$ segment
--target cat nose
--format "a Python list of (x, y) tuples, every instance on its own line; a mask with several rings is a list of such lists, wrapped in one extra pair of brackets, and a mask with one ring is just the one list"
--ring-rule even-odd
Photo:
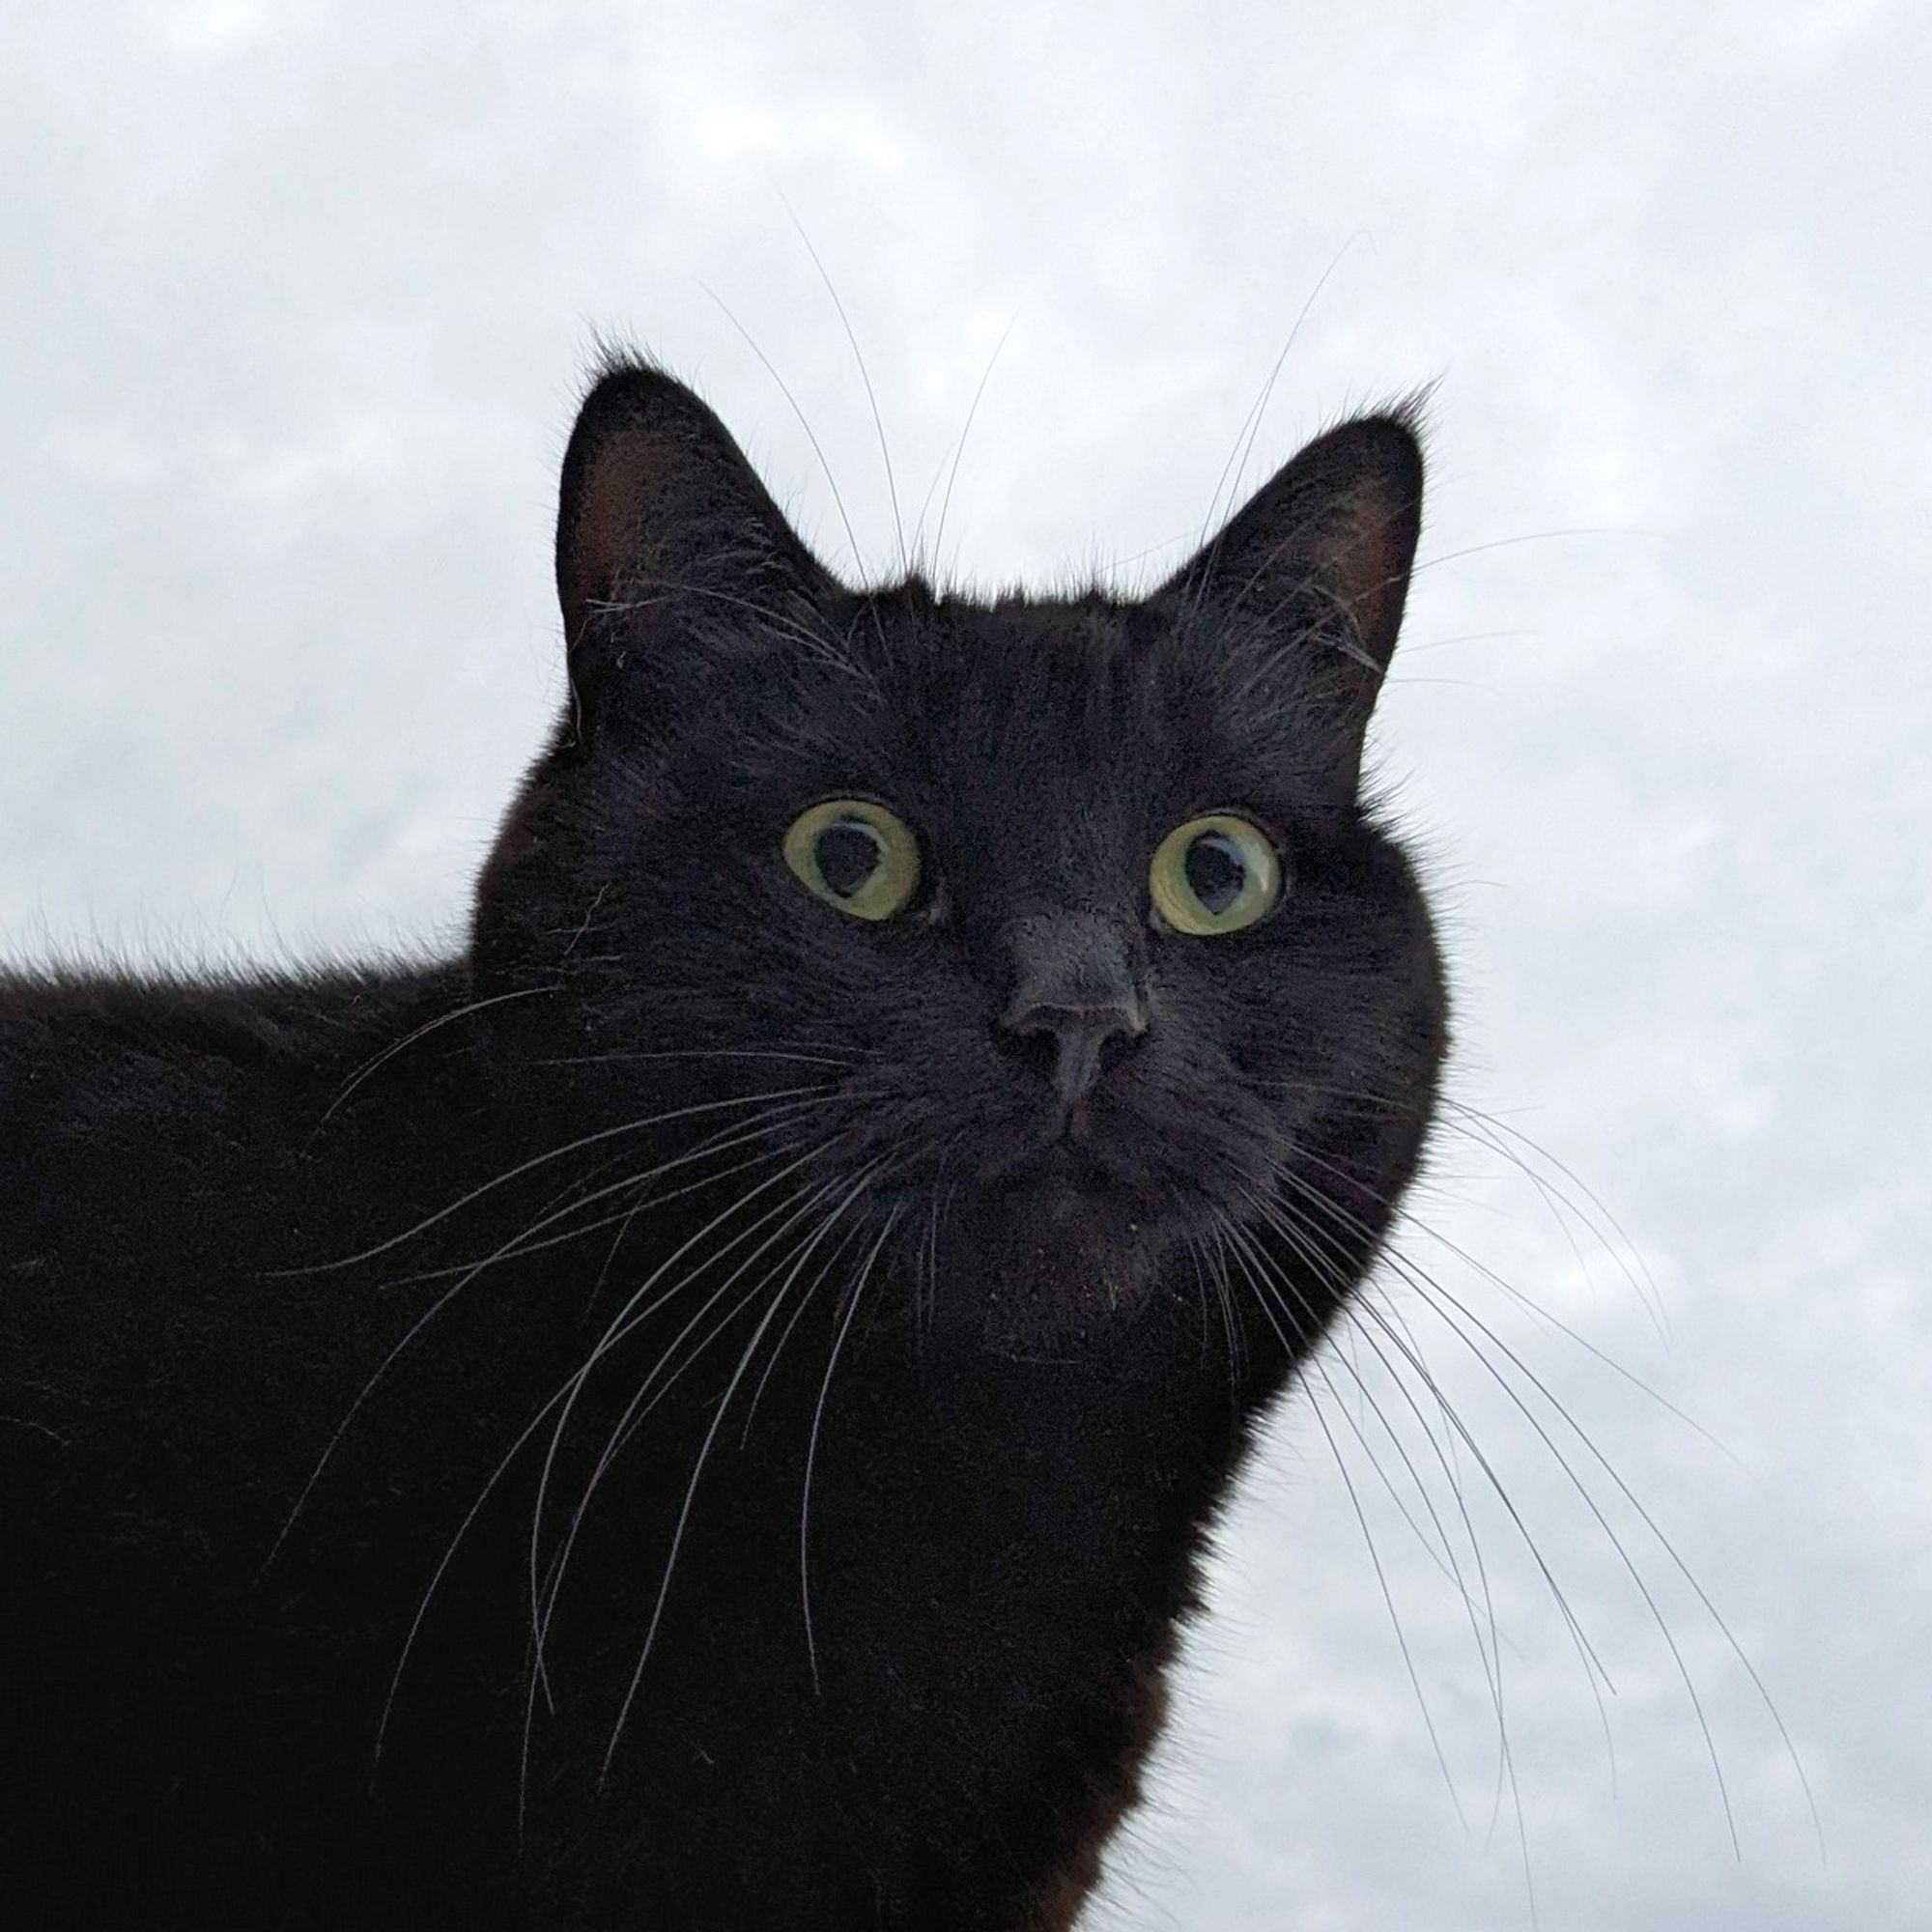
[(1147, 1005), (1137, 985), (1128, 949), (1109, 923), (1090, 915), (1068, 914), (1022, 920), (1008, 941), (1018, 972), (999, 1024), (1016, 1042), (1051, 1057), (1050, 1079), (1058, 1098), (1069, 1107), (1090, 1094), (1125, 1046), (1147, 1031)]
[(1007, 1013), (1002, 1023), (1022, 1039), (1041, 1038), (1051, 1042), (1054, 1054), (1052, 1080), (1057, 1096), (1068, 1106), (1090, 1094), (1114, 1058), (1107, 1050), (1116, 1042), (1129, 1042), (1145, 1031), (1146, 1022), (1139, 1001), (1132, 998), (1099, 1007), (1063, 1007), (1037, 1003)]

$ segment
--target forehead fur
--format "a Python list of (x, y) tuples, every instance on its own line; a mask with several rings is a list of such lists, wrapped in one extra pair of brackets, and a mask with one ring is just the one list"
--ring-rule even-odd
[(1098, 591), (1061, 600), (935, 598), (912, 588), (859, 599), (827, 616), (824, 650), (777, 641), (765, 676), (747, 679), (693, 731), (714, 755), (725, 749), (753, 784), (913, 790), (944, 809), (987, 792), (1013, 817), (1055, 811), (1137, 818), (1141, 802), (1154, 814), (1247, 804), (1285, 814), (1332, 816), (1338, 802), (1328, 784), (1321, 691), (1322, 639), (1314, 621), (1301, 649), (1283, 649), (1280, 634), (1256, 623), (1221, 626), (1174, 599), (1132, 604)]

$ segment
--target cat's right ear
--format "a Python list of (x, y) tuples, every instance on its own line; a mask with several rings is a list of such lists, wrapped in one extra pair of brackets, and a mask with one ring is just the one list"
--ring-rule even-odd
[(580, 411), (563, 462), (555, 557), (570, 685), (569, 706), (503, 822), (477, 887), (473, 945), (474, 967), (484, 978), (552, 970), (555, 937), (581, 928), (585, 913), (580, 852), (597, 817), (581, 778), (612, 753), (622, 762), (648, 755), (723, 678), (758, 674), (776, 654), (796, 650), (826, 632), (825, 607), (840, 589), (797, 535), (716, 414), (676, 380), (642, 362), (608, 359)]
[(839, 588), (800, 539), (717, 415), (684, 385), (655, 367), (632, 359), (607, 363), (582, 408), (564, 455), (554, 560), (578, 730), (589, 739), (609, 719), (626, 719), (650, 732), (653, 712), (673, 704), (681, 679), (724, 662), (746, 662), (814, 626), (822, 606)]

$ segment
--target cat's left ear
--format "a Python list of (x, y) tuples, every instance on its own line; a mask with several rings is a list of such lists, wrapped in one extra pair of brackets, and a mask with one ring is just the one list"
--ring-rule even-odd
[(1321, 731), (1339, 776), (1352, 787), (1359, 770), (1363, 735), (1397, 640), (1420, 527), (1424, 476), (1416, 406), (1406, 406), (1343, 423), (1312, 442), (1279, 470), (1157, 596), (1188, 628), (1207, 627), (1241, 647), (1292, 654), (1310, 726)]
[(838, 585), (798, 536), (721, 421), (693, 392), (661, 370), (632, 360), (609, 363), (582, 405), (566, 450), (561, 478), (555, 561), (574, 701), (586, 735), (612, 714), (631, 718), (649, 731), (652, 712), (673, 706), (680, 682), (723, 664), (744, 664), (812, 628)]

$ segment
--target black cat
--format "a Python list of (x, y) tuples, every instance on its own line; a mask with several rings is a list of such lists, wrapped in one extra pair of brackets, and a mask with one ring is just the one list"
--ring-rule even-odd
[(1426, 1134), (1444, 1040), (1444, 994), (1428, 914), (1406, 860), (1359, 800), (1362, 737), (1399, 624), (1419, 521), (1422, 462), (1404, 412), (1345, 422), (1285, 467), (1197, 558), (1145, 601), (847, 590), (806, 551), (711, 412), (658, 370), (616, 363), (595, 383), (564, 459), (557, 551), (570, 700), (481, 874), (469, 951), (447, 960), (227, 982), (18, 975), (0, 981), (1, 1914), (15, 1926), (895, 1928), (1065, 1928), (1074, 1920), (1161, 1721), (1162, 1683), (1203, 1543), (1255, 1424), (1371, 1263)]

